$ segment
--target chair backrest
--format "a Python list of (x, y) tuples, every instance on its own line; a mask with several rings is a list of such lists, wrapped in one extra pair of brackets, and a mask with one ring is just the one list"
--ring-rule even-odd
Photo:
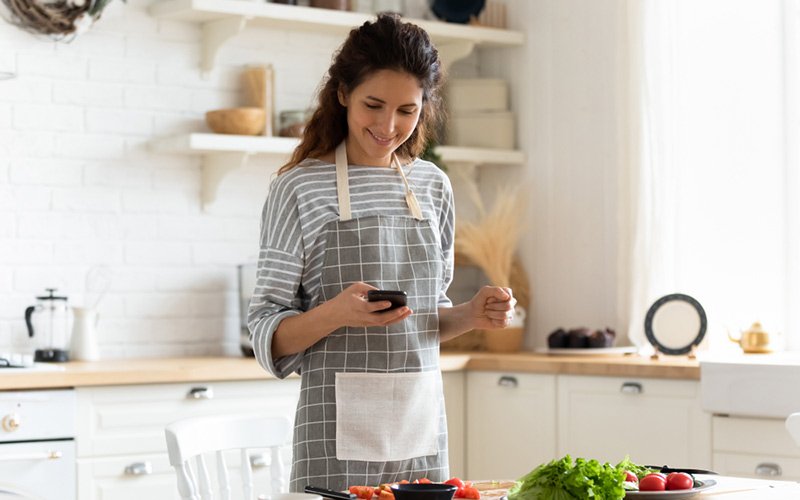
[(787, 429), (790, 435), (791, 435), (797, 446), (800, 446), (800, 412), (790, 414), (785, 423)]
[[(284, 491), (284, 470), (279, 448), (288, 443), (291, 433), (291, 424), (288, 417), (240, 414), (193, 417), (179, 420), (168, 425), (165, 431), (169, 460), (177, 474), (177, 485), (181, 498), (185, 500), (209, 500), (215, 498), (204, 455), (213, 453), (216, 457), (216, 465), (219, 500), (231, 500), (231, 489), (228, 471), (223, 451), (236, 449), (240, 450), (242, 488), (245, 500), (252, 500), (254, 494), (251, 463), (248, 454), (248, 449), (269, 448), (271, 456), (271, 493), (276, 494)], [(194, 468), (190, 463), (193, 458), (195, 462)]]

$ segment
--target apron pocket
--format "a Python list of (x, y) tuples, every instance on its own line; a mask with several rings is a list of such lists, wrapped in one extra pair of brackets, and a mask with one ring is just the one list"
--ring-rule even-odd
[(381, 462), (404, 460), (437, 454), (440, 414), (442, 402), (441, 379), (437, 371), (407, 373), (336, 373), (335, 383), (336, 403), (336, 459)]

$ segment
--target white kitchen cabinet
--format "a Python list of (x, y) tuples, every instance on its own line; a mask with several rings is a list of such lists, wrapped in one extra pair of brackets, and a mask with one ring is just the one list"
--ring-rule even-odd
[(551, 460), (556, 452), (556, 413), (555, 402), (556, 380), (555, 375), (497, 372), (468, 372), (466, 376), (468, 389), (466, 405), (467, 433), (466, 447), (467, 465), (465, 477), (476, 479), (515, 479), (528, 472), (540, 463)]
[[(154, 500), (178, 498), (175, 475), (168, 463), (164, 433), (165, 426), (175, 420), (191, 416), (230, 413), (249, 413), (278, 414), (293, 417), (299, 395), (300, 380), (296, 377), (285, 380), (263, 380), (182, 384), (158, 384), (77, 388), (78, 410), (77, 453), (78, 497), (83, 500), (116, 500), (130, 498)], [(269, 492), (269, 457), (255, 451), (250, 455), (256, 469), (255, 482), (260, 491)], [(291, 461), (291, 446), (288, 442), (284, 452), (285, 464)], [(229, 461), (235, 466), (237, 457), (232, 456)]]
[(711, 416), (701, 410), (699, 382), (691, 381), (636, 378), (596, 377), (563, 375), (558, 377), (558, 455), (569, 454), (574, 457), (585, 457), (615, 463), (628, 456), (636, 463), (707, 469), (711, 467)]
[(443, 385), (448, 427), (448, 451), (450, 471), (451, 476), (465, 477), (465, 417), (464, 411), (465, 407), (465, 392), (466, 388), (465, 373), (462, 371), (442, 372)]
[(785, 421), (781, 419), (714, 416), (712, 420), (713, 438), (713, 469), (721, 474), (764, 479), (800, 480), (800, 448), (794, 443), (785, 427)]

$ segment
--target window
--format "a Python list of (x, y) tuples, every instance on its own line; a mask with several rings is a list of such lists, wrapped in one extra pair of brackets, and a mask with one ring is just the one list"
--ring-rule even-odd
[(638, 60), (638, 154), (631, 180), (634, 196), (630, 207), (633, 224), (631, 247), (631, 339), (643, 344), (642, 320), (649, 305), (662, 295), (678, 292), (692, 295), (705, 307), (709, 320), (708, 339), (711, 349), (727, 344), (725, 328), (746, 328), (757, 319), (773, 332), (785, 332), (786, 347), (800, 349), (800, 180), (800, 81), (796, 74), (800, 69), (800, 9), (798, 0), (772, 1), (744, 0), (644, 0), (638, 13), (640, 50)]

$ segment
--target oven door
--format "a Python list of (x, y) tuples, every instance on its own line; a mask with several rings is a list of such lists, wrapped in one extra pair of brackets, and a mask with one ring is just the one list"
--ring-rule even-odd
[(0, 443), (0, 499), (31, 500), (76, 500), (76, 486), (75, 443), (72, 439), (35, 442)]

